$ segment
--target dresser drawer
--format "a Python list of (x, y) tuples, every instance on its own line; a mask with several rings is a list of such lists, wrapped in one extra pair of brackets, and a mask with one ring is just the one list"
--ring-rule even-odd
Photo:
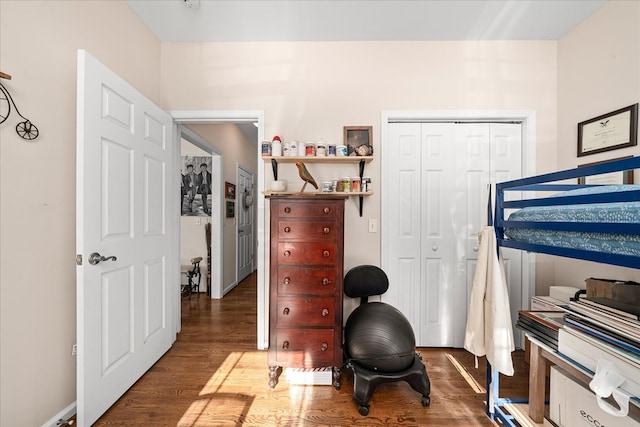
[(329, 200), (306, 200), (302, 201), (288, 200), (279, 200), (277, 207), (277, 211), (276, 215), (280, 218), (300, 218), (319, 217), (332, 218), (337, 215), (342, 216), (343, 204), (341, 203)]
[(276, 258), (278, 264), (314, 265), (336, 265), (337, 245), (335, 242), (288, 242), (278, 242)]
[(276, 313), (276, 324), (278, 328), (284, 326), (334, 327), (335, 323), (335, 298), (331, 297), (284, 297), (280, 296), (277, 302)]
[(278, 221), (278, 240), (293, 239), (318, 240), (329, 240), (334, 241), (336, 238), (336, 222), (331, 220), (310, 220), (293, 219), (289, 220), (282, 220)]
[(270, 350), (275, 351), (277, 363), (291, 366), (316, 367), (333, 366), (336, 362), (334, 359), (334, 333), (333, 329), (279, 329), (274, 344), (275, 348)]
[(338, 269), (335, 267), (309, 267), (309, 268), (290, 266), (280, 266), (277, 271), (277, 288), (278, 294), (300, 294), (323, 295), (334, 295), (336, 292), (336, 283), (342, 278), (338, 276)]

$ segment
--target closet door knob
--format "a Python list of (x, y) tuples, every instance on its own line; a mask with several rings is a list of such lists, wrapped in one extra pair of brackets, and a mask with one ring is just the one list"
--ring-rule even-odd
[(479, 248), (480, 247), (475, 246), (474, 248), (473, 246), (473, 250), (474, 252), (478, 252)]
[(432, 251), (434, 251), (434, 252), (438, 250), (438, 247), (434, 245), (433, 247), (432, 245)]

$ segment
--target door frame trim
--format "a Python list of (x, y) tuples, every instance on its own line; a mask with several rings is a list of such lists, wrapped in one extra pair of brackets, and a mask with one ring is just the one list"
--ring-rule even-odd
[[(256, 208), (255, 213), (257, 220), (256, 236), (264, 236), (264, 208), (265, 202), (264, 193), (264, 163), (261, 159), (259, 141), (264, 140), (264, 110), (170, 110), (166, 111), (173, 117), (175, 123), (182, 124), (234, 123), (245, 123), (252, 122), (257, 124), (258, 137), (256, 143), (256, 151), (258, 155), (257, 169)], [(266, 316), (266, 298), (268, 294), (265, 286), (265, 260), (266, 252), (263, 241), (258, 238), (256, 251), (257, 267), (257, 348), (261, 350), (268, 348), (267, 335), (268, 324)], [(178, 175), (179, 171), (174, 172), (175, 183), (179, 179)], [(175, 195), (177, 201), (178, 195)]]
[[(385, 158), (385, 148), (388, 143), (388, 127), (390, 123), (401, 122), (520, 122), (522, 126), (522, 170), (523, 176), (529, 176), (535, 174), (536, 168), (536, 110), (381, 110), (381, 140), (380, 155), (383, 160), (381, 166), (381, 206), (385, 207), (385, 195), (394, 190), (394, 184), (383, 178), (388, 174)], [(522, 307), (528, 307), (531, 297), (535, 295), (535, 266), (536, 258), (534, 253), (523, 252), (522, 265), (522, 278), (526, 282), (523, 288), (520, 302)], [(385, 209), (381, 208), (380, 216), (381, 250), (381, 264), (384, 268), (385, 255), (388, 239), (388, 230), (386, 226)]]

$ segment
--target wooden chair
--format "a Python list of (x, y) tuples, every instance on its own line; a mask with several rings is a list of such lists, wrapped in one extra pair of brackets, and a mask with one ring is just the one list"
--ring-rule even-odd
[(194, 291), (198, 293), (199, 297), (199, 289), (201, 278), (200, 262), (202, 261), (203, 257), (196, 257), (191, 259), (191, 265), (182, 267), (182, 273), (187, 277), (187, 283), (182, 286), (181, 292), (182, 296), (187, 296), (191, 297), (191, 295)]

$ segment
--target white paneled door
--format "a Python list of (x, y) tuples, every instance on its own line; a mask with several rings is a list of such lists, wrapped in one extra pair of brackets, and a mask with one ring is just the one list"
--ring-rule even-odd
[[(239, 201), (238, 205), (237, 214), (238, 223), (237, 228), (238, 235), (237, 246), (237, 283), (244, 279), (253, 271), (254, 265), (254, 251), (253, 220), (254, 214), (253, 196), (255, 198), (253, 184), (253, 174), (242, 166), (238, 166), (238, 197)], [(249, 199), (251, 202), (249, 206)]]
[(171, 176), (176, 167), (173, 152), (173, 126), (171, 117), (152, 103), (84, 50), (78, 52), (77, 182), (77, 345), (77, 421), (80, 426), (91, 425), (139, 378), (169, 349), (174, 338), (172, 312), (173, 290), (178, 289), (170, 279), (174, 277), (171, 242), (175, 232), (170, 193), (176, 189), (171, 184)]
[[(385, 242), (383, 252), (383, 266), (390, 279), (390, 289), (381, 299), (395, 306), (408, 317), (414, 329), (418, 346), (431, 347), (462, 347), (468, 302), (478, 249), (477, 235), (486, 219), (486, 188), (488, 183), (517, 178), (521, 176), (521, 128), (520, 124), (474, 123), (389, 123), (384, 163), (385, 179), (393, 184), (384, 194)], [(505, 254), (512, 304), (512, 312), (516, 314), (521, 305), (520, 251), (511, 251)]]

